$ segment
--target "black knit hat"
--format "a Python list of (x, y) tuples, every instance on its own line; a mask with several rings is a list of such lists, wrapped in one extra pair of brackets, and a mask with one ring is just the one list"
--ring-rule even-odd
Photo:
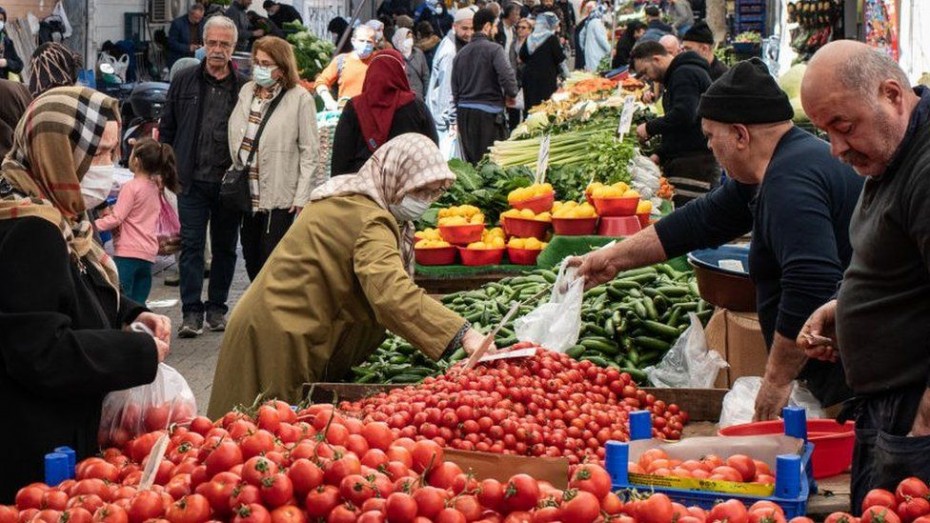
[(700, 21), (696, 23), (683, 35), (682, 40), (708, 44), (714, 44), (714, 37), (712, 32), (708, 25), (705, 21)]
[(707, 89), (701, 97), (698, 109), (699, 117), (726, 123), (754, 124), (779, 122), (791, 120), (794, 114), (787, 95), (778, 85), (762, 60), (755, 57), (749, 60), (739, 62), (725, 73)]

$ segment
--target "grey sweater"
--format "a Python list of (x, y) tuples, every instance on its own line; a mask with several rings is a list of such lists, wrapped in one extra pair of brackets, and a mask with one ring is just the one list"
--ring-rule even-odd
[(505, 107), (505, 97), (515, 97), (519, 91), (514, 71), (502, 47), (483, 34), (477, 32), (470, 41), (454, 58), (451, 80), (453, 103), (457, 106), (463, 103), (477, 103)]

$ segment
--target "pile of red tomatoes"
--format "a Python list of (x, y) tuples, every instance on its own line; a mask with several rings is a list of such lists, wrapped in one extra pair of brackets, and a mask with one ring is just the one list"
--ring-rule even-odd
[[(162, 431), (148, 433), (77, 464), (75, 478), (54, 486), (31, 484), (18, 491), (15, 506), (0, 506), (0, 523), (25, 522), (68, 523), (104, 522), (112, 523), (232, 521), (238, 523), (291, 523), (312, 521), (382, 523), (546, 522), (591, 523), (595, 521), (658, 522), (653, 512), (657, 501), (649, 499), (624, 504), (611, 490), (610, 475), (599, 465), (585, 463), (574, 468), (567, 491), (524, 474), (515, 474), (506, 481), (476, 478), (444, 458), (444, 449), (433, 440), (400, 437), (385, 423), (342, 416), (330, 405), (315, 405), (297, 414), (281, 401), (262, 404), (253, 417), (233, 411), (214, 423), (200, 416), (188, 427), (173, 427), (165, 458), (155, 469), (154, 486), (146, 490), (139, 487), (145, 465)], [(669, 499), (653, 495), (663, 508)]]
[[(608, 440), (627, 441), (629, 412), (644, 409), (652, 412), (653, 436), (674, 440), (680, 439), (683, 425), (688, 422), (688, 415), (675, 404), (669, 405), (638, 388), (629, 375), (612, 368), (602, 368), (588, 361), (577, 361), (564, 354), (540, 350), (532, 358), (506, 359), (482, 364), (468, 371), (456, 372), (457, 368), (442, 376), (427, 379), (419, 385), (397, 389), (356, 402), (341, 404), (342, 410), (359, 414), (364, 420), (385, 422), (402, 437), (433, 440), (443, 446), (459, 449), (532, 456), (567, 457), (573, 465), (589, 458), (604, 459), (604, 445)], [(517, 344), (512, 349), (528, 348), (530, 344)]]

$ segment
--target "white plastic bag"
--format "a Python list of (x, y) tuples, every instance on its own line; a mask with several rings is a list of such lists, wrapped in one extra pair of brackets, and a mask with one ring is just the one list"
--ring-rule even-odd
[(681, 335), (674, 345), (665, 355), (658, 365), (648, 367), (644, 370), (653, 386), (668, 388), (712, 388), (718, 374), (721, 369), (729, 366), (719, 353), (708, 349), (702, 324), (695, 313), (689, 313), (691, 325)]
[(514, 331), (518, 340), (533, 343), (552, 351), (563, 352), (575, 345), (579, 336), (581, 325), (581, 312), (584, 289), (584, 278), (577, 276), (576, 267), (569, 267), (563, 262), (553, 288), (550, 300), (514, 322)]
[[(730, 390), (725, 396), (723, 400), (721, 415), (719, 423), (720, 428), (751, 422), (755, 411), (755, 401), (762, 384), (762, 377), (741, 377), (736, 380)], [(798, 406), (807, 410), (807, 419), (824, 418), (825, 414), (818, 400), (802, 385), (795, 381), (793, 385), (793, 389), (787, 406)]]
[(439, 132), (439, 148), (443, 156), (447, 160), (463, 158), (459, 141), (458, 133), (449, 128), (448, 130)]
[(189, 422), (197, 413), (196, 400), (184, 377), (178, 371), (163, 363), (159, 363), (155, 379), (152, 383), (110, 393), (104, 398), (100, 425), (98, 433), (98, 444), (121, 447), (132, 438), (145, 433), (168, 428), (170, 424)]

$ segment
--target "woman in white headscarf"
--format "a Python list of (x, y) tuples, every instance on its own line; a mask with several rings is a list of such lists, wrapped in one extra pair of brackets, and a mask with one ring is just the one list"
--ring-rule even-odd
[(430, 69), (425, 54), (418, 48), (414, 44), (414, 36), (411, 30), (407, 28), (399, 28), (395, 31), (392, 41), (394, 48), (404, 56), (406, 63), (406, 73), (411, 89), (416, 95), (419, 100), (423, 100), (426, 87), (429, 85)]
[(396, 137), (378, 149), (356, 175), (335, 177), (315, 190), (308, 205), (274, 251), (262, 271), (237, 304), (227, 327), (215, 373), (208, 414), (215, 419), (239, 404), (251, 404), (259, 393), (295, 404), (301, 401), (303, 384), (341, 380), (376, 349), (390, 329), (435, 360), (460, 346), (472, 353), (484, 339), (465, 319), (441, 305), (413, 282), (413, 223), (456, 179), (435, 144), (423, 135), (411, 133)]
[(550, 97), (558, 89), (558, 80), (562, 64), (566, 58), (556, 33), (559, 28), (559, 21), (557, 16), (550, 12), (542, 12), (537, 15), (534, 30), (520, 50), (519, 58), (525, 65), (522, 82), (524, 93), (525, 108), (529, 109), (541, 103)]
[(585, 63), (584, 70), (591, 72), (596, 71), (602, 59), (610, 53), (611, 48), (607, 36), (607, 31), (602, 19), (604, 12), (603, 6), (599, 6), (596, 1), (589, 1), (584, 8), (586, 19), (583, 30), (579, 33), (579, 43), (583, 51)]

